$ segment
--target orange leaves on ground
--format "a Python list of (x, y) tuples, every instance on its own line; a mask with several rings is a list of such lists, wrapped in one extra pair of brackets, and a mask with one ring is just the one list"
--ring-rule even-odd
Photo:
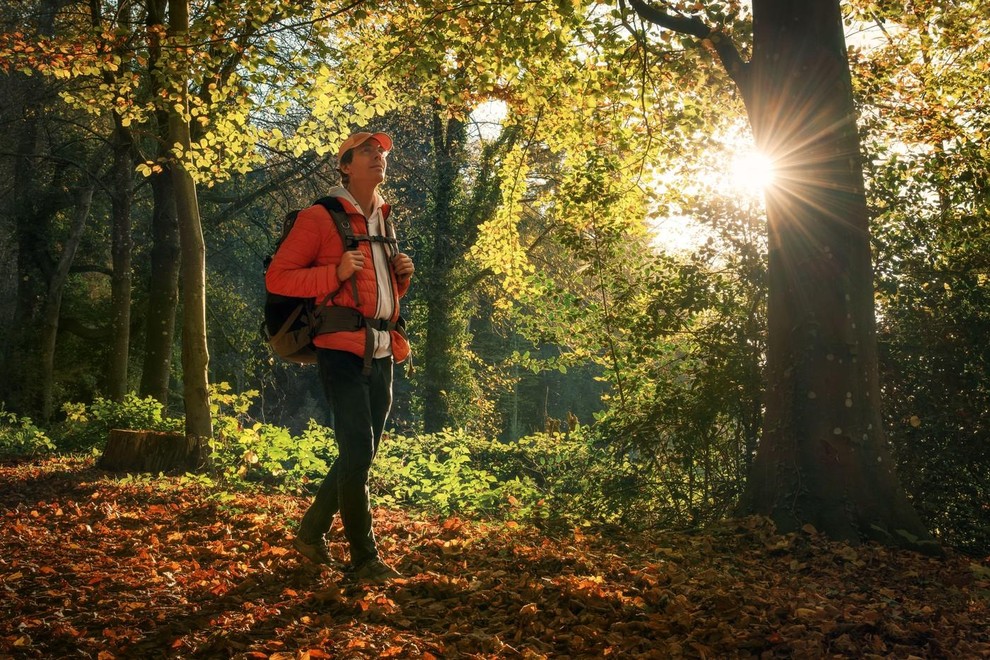
[[(408, 577), (386, 586), (349, 585), (338, 571), (312, 566), (289, 549), (287, 521), (298, 520), (306, 501), (282, 495), (238, 494), (221, 506), (208, 493), (167, 479), (123, 485), (80, 461), (55, 460), (0, 467), (0, 655), (126, 657), (160, 654), (161, 648), (183, 657), (305, 658), (580, 657), (910, 657), (982, 657), (990, 653), (990, 564), (956, 556), (938, 560), (878, 547), (831, 543), (812, 528), (782, 537), (763, 519), (738, 520), (700, 534), (658, 533), (638, 536), (583, 527), (552, 539), (527, 526), (474, 523), (457, 517), (432, 522), (392, 511), (377, 511), (377, 531), (385, 557)], [(339, 526), (331, 532), (331, 555), (347, 557)]]

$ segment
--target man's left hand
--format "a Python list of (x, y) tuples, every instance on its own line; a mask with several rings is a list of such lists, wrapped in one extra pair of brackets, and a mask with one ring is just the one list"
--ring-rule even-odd
[(410, 257), (404, 253), (397, 253), (392, 260), (393, 269), (398, 279), (407, 279), (412, 276), (414, 270), (414, 265)]

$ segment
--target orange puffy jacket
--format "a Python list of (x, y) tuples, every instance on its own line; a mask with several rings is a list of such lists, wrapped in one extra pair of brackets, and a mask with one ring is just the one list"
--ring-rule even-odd
[[(385, 245), (360, 241), (357, 248), (365, 254), (365, 266), (356, 275), (359, 304), (355, 304), (352, 284), (348, 281), (341, 282), (337, 276), (337, 269), (346, 248), (329, 213), (322, 205), (316, 204), (300, 211), (290, 232), (277, 251), (266, 273), (266, 284), (269, 291), (281, 295), (297, 297), (313, 297), (319, 303), (331, 292), (337, 291), (332, 302), (326, 304), (355, 308), (365, 317), (375, 318), (380, 296), (392, 296), (392, 313), (388, 320), (395, 321), (399, 314), (399, 300), (408, 290), (409, 278), (399, 281), (389, 265), (388, 290), (379, 289), (372, 250), (386, 250)], [(365, 355), (366, 332), (362, 330), (335, 332), (317, 335), (313, 341), (317, 347), (349, 351), (361, 357)], [(367, 234), (367, 220), (347, 198), (338, 197), (346, 212), (355, 235)], [(396, 362), (403, 362), (409, 355), (408, 341), (396, 331), (390, 331), (391, 351)], [(383, 219), (388, 217), (391, 208), (385, 203), (381, 208)]]

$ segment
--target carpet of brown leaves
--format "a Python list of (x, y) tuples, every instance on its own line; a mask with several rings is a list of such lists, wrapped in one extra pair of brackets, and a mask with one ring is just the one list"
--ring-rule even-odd
[[(416, 518), (397, 511), (377, 511), (377, 530), (384, 557), (409, 577), (383, 587), (342, 583), (340, 573), (308, 564), (287, 547), (305, 500), (282, 495), (237, 495), (225, 499), (169, 479), (125, 485), (83, 461), (61, 459), (0, 465), (0, 657), (460, 658), (545, 657), (739, 657), (990, 658), (990, 564), (950, 553), (939, 559), (877, 547), (832, 543), (810, 529), (795, 535), (777, 535), (766, 521), (756, 518), (733, 521), (700, 534), (658, 533), (631, 536), (580, 529), (551, 539), (532, 527)], [(331, 550), (343, 560), (347, 551), (337, 528)]]

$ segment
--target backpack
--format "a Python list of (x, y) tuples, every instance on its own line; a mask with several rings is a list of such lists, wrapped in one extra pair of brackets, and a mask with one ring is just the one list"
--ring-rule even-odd
[[(317, 334), (365, 328), (370, 336), (372, 329), (404, 331), (404, 322), (401, 318), (396, 322), (365, 318), (354, 308), (328, 306), (340, 289), (327, 294), (319, 303), (313, 298), (300, 298), (272, 293), (266, 288), (266, 296), (261, 334), (276, 355), (290, 362), (303, 365), (316, 363), (316, 350), (312, 340)], [(386, 216), (385, 221), (385, 236), (355, 235), (343, 206), (336, 197), (324, 197), (313, 203), (323, 206), (329, 213), (344, 244), (344, 248), (349, 251), (357, 248), (360, 241), (381, 242), (397, 250), (394, 228)], [(300, 211), (296, 209), (287, 212), (283, 220), (282, 231), (273, 251), (263, 262), (265, 273), (278, 250), (290, 232)], [(369, 338), (365, 359), (365, 371), (370, 371), (372, 344)], [(350, 278), (355, 304), (358, 300), (356, 275)]]

